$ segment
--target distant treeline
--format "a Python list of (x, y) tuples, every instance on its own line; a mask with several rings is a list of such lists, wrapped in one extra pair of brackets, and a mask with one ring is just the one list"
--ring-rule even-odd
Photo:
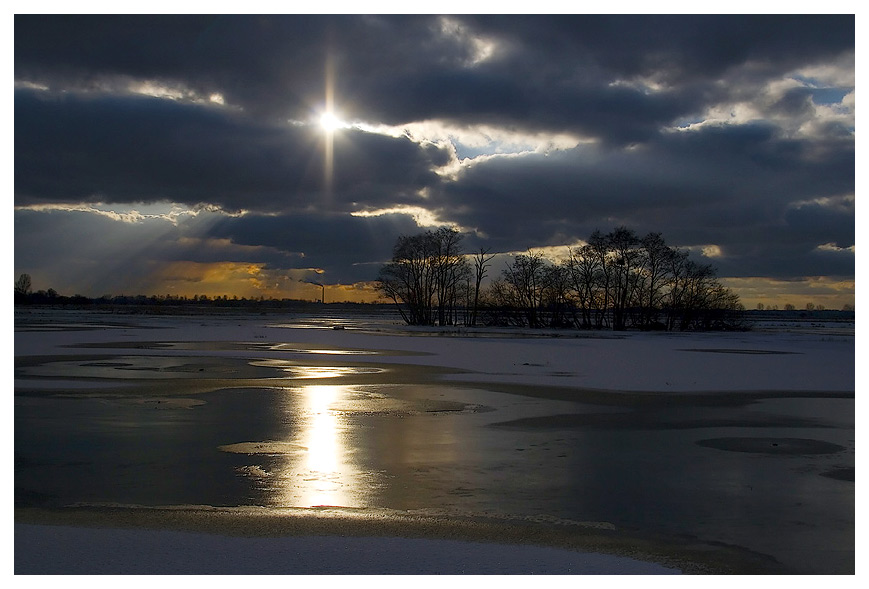
[(744, 328), (739, 297), (717, 281), (714, 267), (689, 260), (687, 251), (667, 246), (660, 233), (651, 233), (641, 238), (632, 230), (620, 226), (607, 234), (595, 231), (584, 246), (571, 250), (567, 259), (555, 264), (536, 252), (517, 255), (487, 289), (480, 288), (495, 255), (484, 249), (468, 256), (461, 249), (462, 235), (450, 227), (399, 238), (394, 248), (392, 260), (381, 269), (378, 281), (380, 291), (395, 304), (405, 321), (413, 325), (508, 325), (530, 327), (569, 327), (585, 329), (703, 330)]
[[(283, 299), (249, 298), (225, 295), (210, 297), (206, 295), (196, 295), (189, 297), (182, 295), (105, 295), (95, 298), (88, 297), (78, 294), (70, 296), (61, 295), (54, 289), (31, 291), (31, 277), (23, 273), (15, 282), (14, 301), (15, 305), (34, 305), (92, 307), (121, 307), (158, 309), (181, 308), (192, 310), (225, 309), (270, 310), (297, 310), (301, 308), (320, 308), (323, 304), (299, 299)], [(361, 306), (370, 306), (364, 303), (336, 303), (336, 305)]]

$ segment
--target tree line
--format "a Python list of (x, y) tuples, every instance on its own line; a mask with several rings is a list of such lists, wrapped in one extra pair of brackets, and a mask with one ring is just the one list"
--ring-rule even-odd
[[(319, 302), (313, 303), (306, 300), (286, 298), (242, 297), (227, 294), (210, 296), (196, 294), (191, 296), (170, 294), (160, 295), (116, 295), (106, 294), (99, 297), (89, 297), (79, 294), (69, 296), (60, 294), (54, 288), (33, 291), (31, 275), (24, 273), (15, 280), (14, 297), (14, 305), (80, 306), (87, 307), (136, 307), (165, 308), (178, 307), (191, 310), (202, 309), (204, 313), (208, 309), (295, 310), (300, 308), (323, 305)], [(342, 303), (336, 304), (347, 306), (362, 306), (366, 303)]]
[(507, 325), (527, 327), (563, 327), (622, 330), (631, 328), (668, 330), (729, 329), (740, 327), (741, 306), (738, 296), (718, 282), (713, 266), (690, 261), (687, 250), (668, 246), (660, 233), (651, 233), (641, 238), (631, 229), (619, 227), (606, 234), (596, 230), (582, 247), (570, 249), (568, 258), (556, 263), (535, 252), (516, 255), (487, 288), (480, 287), (495, 256), (486, 248), (469, 255), (461, 250), (462, 235), (454, 229), (446, 228), (398, 238), (391, 261), (381, 268), (378, 278), (379, 291), (394, 303), (405, 322), (411, 325)]

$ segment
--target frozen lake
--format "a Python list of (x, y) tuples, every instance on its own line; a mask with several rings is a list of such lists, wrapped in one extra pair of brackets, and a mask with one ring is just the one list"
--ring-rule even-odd
[(724, 334), (596, 333), (472, 329), (409, 329), (381, 316), (163, 317), (38, 312), (15, 314), (15, 500), (18, 511), (107, 506), (207, 506), (353, 510), (370, 514), (450, 518), (482, 518), (514, 527), (545, 526), (704, 546), (730, 545), (747, 570), (778, 570), (801, 573), (854, 572), (855, 354), (853, 329), (770, 329)]

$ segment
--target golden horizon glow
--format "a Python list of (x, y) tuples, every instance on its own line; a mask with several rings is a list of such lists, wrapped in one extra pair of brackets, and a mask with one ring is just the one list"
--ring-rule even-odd
[(139, 283), (131, 286), (129, 291), (115, 294), (174, 296), (191, 298), (195, 295), (215, 298), (224, 296), (253, 299), (292, 299), (319, 302), (325, 290), (325, 301), (332, 303), (364, 303), (385, 302), (374, 281), (325, 284), (322, 288), (304, 281), (316, 268), (273, 269), (261, 262), (208, 262), (174, 261), (162, 265), (141, 278)]
[(809, 302), (816, 307), (820, 305), (829, 310), (841, 310), (846, 304), (854, 308), (856, 300), (856, 281), (850, 278), (844, 279), (826, 276), (816, 276), (795, 280), (785, 280), (763, 277), (722, 277), (721, 282), (739, 296), (741, 304), (747, 309), (755, 309), (759, 303), (770, 309), (774, 308), (783, 309), (788, 305), (793, 305), (797, 309), (805, 309)]

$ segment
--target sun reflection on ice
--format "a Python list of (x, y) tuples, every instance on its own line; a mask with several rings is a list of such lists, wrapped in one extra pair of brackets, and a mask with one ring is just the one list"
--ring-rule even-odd
[(310, 385), (299, 389), (301, 405), (295, 409), (301, 415), (299, 431), (296, 438), (297, 445), (304, 449), (300, 455), (290, 457), (289, 476), (285, 479), (288, 487), (284, 489), (282, 503), (295, 506), (309, 507), (326, 505), (339, 506), (352, 506), (354, 481), (358, 479), (358, 471), (348, 459), (350, 452), (345, 446), (346, 426), (341, 417), (331, 406), (349, 393), (349, 387), (340, 385)]
[(310, 470), (316, 472), (333, 472), (337, 470), (339, 465), (339, 455), (340, 448), (338, 415), (329, 411), (329, 405), (337, 399), (342, 387), (338, 386), (323, 385), (306, 387), (304, 391), (307, 406), (306, 411), (309, 415), (307, 426), (304, 433), (305, 437), (303, 445), (307, 448), (307, 465)]

